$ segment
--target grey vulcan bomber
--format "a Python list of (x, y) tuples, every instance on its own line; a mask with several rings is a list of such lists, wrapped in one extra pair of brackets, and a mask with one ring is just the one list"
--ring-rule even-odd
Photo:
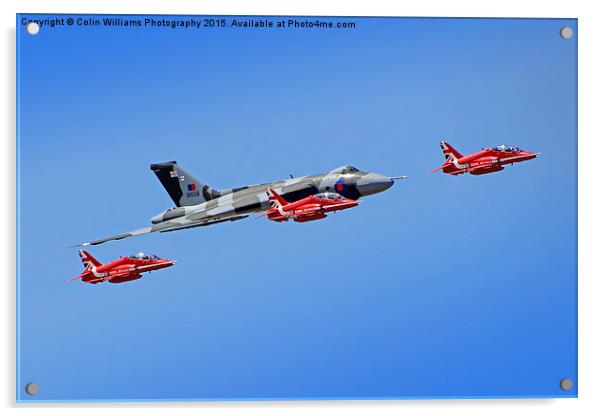
[(153, 225), (110, 237), (84, 243), (80, 245), (96, 245), (111, 241), (154, 232), (167, 232), (238, 220), (248, 217), (252, 213), (267, 211), (271, 207), (266, 190), (269, 186), (290, 203), (311, 195), (324, 192), (335, 192), (347, 198), (356, 200), (362, 197), (382, 192), (390, 188), (396, 180), (406, 176), (390, 177), (371, 172), (361, 171), (352, 166), (343, 166), (325, 173), (281, 180), (273, 182), (230, 189), (217, 190), (199, 181), (174, 161), (161, 163), (151, 164), (150, 168), (156, 175), (176, 206), (157, 215), (150, 220)]

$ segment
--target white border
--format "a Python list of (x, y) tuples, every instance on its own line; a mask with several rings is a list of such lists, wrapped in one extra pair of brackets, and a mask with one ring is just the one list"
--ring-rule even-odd
[[(88, 414), (104, 415), (108, 408), (140, 415), (163, 415), (167, 412), (188, 415), (209, 414), (213, 415), (246, 413), (251, 415), (314, 414), (379, 415), (407, 413), (433, 414), (444, 412), (448, 414), (503, 415), (514, 413), (557, 415), (598, 413), (602, 411), (601, 372), (602, 337), (599, 323), (602, 316), (601, 286), (602, 272), (597, 256), (601, 247), (600, 242), (601, 186), (598, 159), (602, 153), (602, 137), (600, 125), (601, 72), (602, 20), (594, 1), (542, 1), (508, 0), (503, 1), (427, 0), (396, 3), (378, 0), (350, 1), (309, 0), (296, 2), (287, 0), (274, 1), (240, 0), (236, 1), (150, 0), (124, 0), (112, 2), (95, 0), (65, 0), (45, 1), (23, 0), (2, 2), (3, 48), (2, 83), (3, 99), (0, 103), (4, 136), (0, 153), (3, 157), (1, 186), (3, 201), (1, 206), (3, 238), (0, 242), (0, 262), (3, 266), (2, 283), (1, 358), (0, 398), (2, 406), (9, 409), (6, 414), (80, 415), (84, 408)], [(17, 12), (44, 13), (104, 13), (203, 14), (401, 16), (550, 17), (579, 18), (579, 352), (579, 399), (462, 400), (349, 402), (245, 402), (223, 403), (208, 402), (172, 404), (153, 403), (149, 404), (87, 404), (15, 405), (15, 105), (15, 16)]]

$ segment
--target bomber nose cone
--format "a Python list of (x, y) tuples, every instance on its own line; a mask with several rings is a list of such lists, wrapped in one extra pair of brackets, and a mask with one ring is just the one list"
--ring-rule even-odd
[(394, 181), (390, 178), (386, 176), (380, 174), (374, 173), (369, 173), (365, 175), (358, 181), (357, 186), (359, 193), (363, 196), (375, 194), (384, 191), (388, 189), (393, 185)]

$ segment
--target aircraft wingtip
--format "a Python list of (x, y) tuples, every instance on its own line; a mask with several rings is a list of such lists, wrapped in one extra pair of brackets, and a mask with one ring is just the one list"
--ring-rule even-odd
[(81, 247), (88, 246), (91, 244), (87, 242), (85, 243), (81, 243), (74, 245), (68, 247), (70, 248), (77, 248)]

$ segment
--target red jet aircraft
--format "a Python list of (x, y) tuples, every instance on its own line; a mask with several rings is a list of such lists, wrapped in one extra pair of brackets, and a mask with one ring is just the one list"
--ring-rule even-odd
[(273, 189), (268, 187), (266, 191), (272, 206), (266, 213), (260, 216), (267, 216), (268, 220), (279, 222), (284, 222), (292, 219), (297, 222), (306, 222), (321, 219), (327, 217), (326, 213), (347, 209), (357, 206), (360, 202), (346, 198), (337, 193), (329, 192), (320, 193), (306, 197), (294, 202), (289, 203)]
[(432, 173), (441, 170), (446, 174), (455, 175), (466, 173), (474, 175), (481, 175), (500, 171), (504, 169), (503, 165), (516, 163), (536, 158), (539, 154), (522, 150), (515, 146), (511, 146), (503, 145), (491, 148), (486, 148), (470, 155), (464, 156), (455, 149), (447, 142), (441, 140), (440, 145), (446, 160), (443, 165), (433, 170)]
[(156, 270), (173, 266), (175, 261), (163, 259), (151, 254), (140, 253), (123, 257), (103, 265), (85, 250), (80, 250), (79, 255), (85, 267), (84, 271), (80, 274), (67, 281), (69, 282), (77, 279), (81, 279), (82, 283), (88, 283), (95, 284), (107, 281), (111, 283), (121, 283), (138, 279), (142, 277), (141, 273), (149, 272)]

